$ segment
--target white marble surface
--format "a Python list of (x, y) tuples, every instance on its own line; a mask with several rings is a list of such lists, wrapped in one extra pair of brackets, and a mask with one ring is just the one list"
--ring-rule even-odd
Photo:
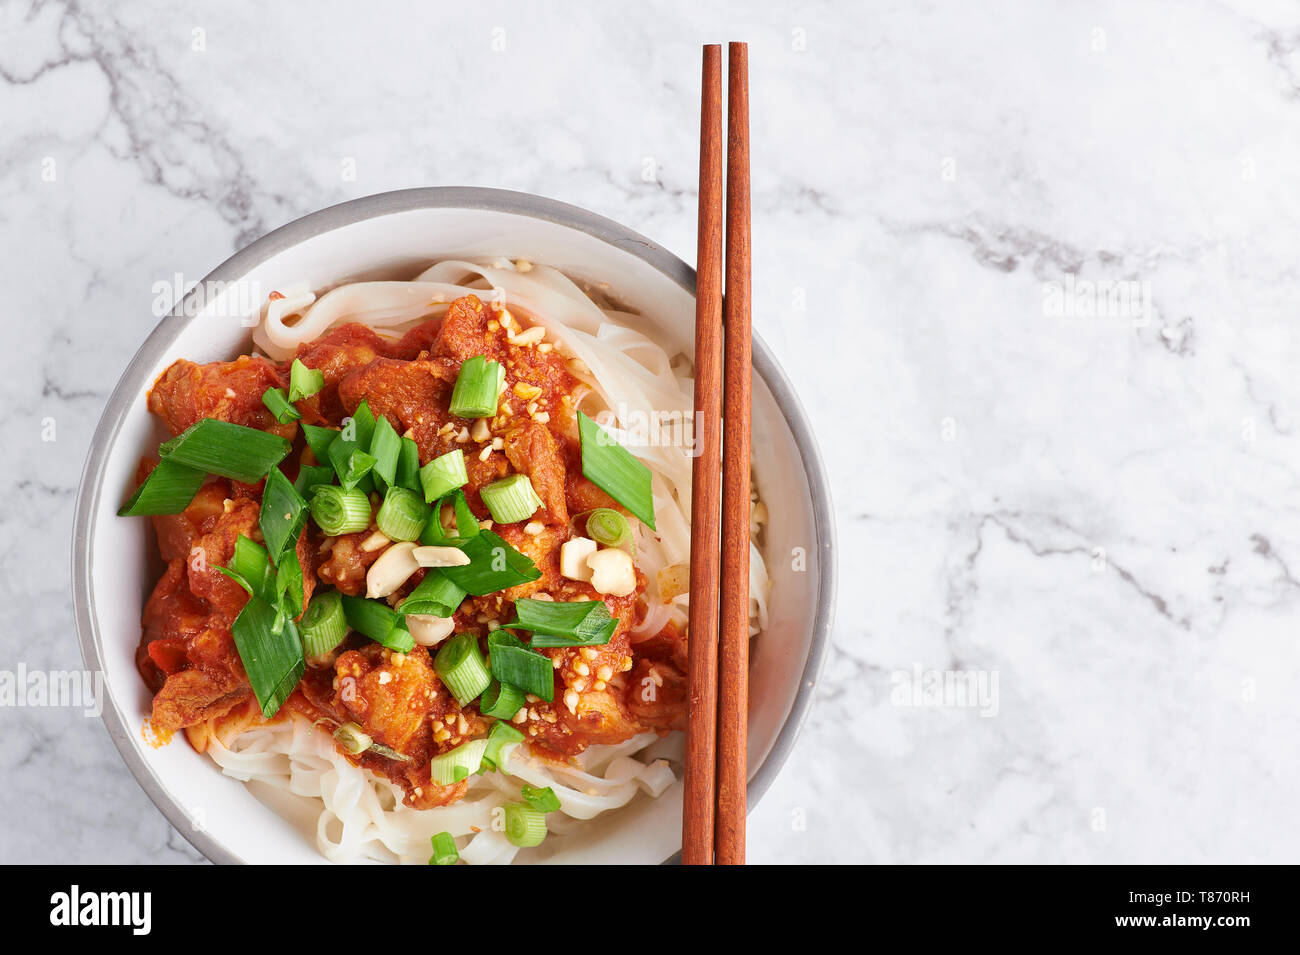
[[(152, 283), (178, 272), (197, 278), (249, 240), (306, 212), (347, 198), (410, 185), (477, 184), (540, 192), (617, 218), (693, 260), (698, 44), (733, 37), (751, 42), (756, 326), (779, 354), (817, 424), (838, 504), (842, 592), (832, 655), (799, 747), (751, 820), (752, 861), (1001, 862), (1294, 861), (1300, 849), (1296, 616), (1300, 603), (1300, 453), (1297, 448), (1300, 269), (1300, 10), (1286, 3), (813, 3), (482, 4), (80, 4), (0, 5), (0, 307), (7, 344), (0, 353), (0, 434), (9, 502), (0, 511), (0, 668), (79, 669), (67, 584), (71, 510), (86, 445), (110, 388), (151, 326)], [(197, 862), (198, 857), (135, 786), (100, 724), (67, 709), (0, 709), (0, 770), (6, 779), (0, 861)], [(1054, 315), (1043, 285), (1069, 278), (1148, 282), (1151, 311), (1092, 318)], [(997, 678), (996, 707), (904, 707), (897, 675), (915, 667)]]

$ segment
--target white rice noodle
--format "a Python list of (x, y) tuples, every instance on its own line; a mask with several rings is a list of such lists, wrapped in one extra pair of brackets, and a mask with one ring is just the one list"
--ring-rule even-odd
[[(670, 621), (685, 626), (689, 594), (664, 603), (658, 594), (658, 571), (688, 560), (692, 456), (683, 440), (646, 441), (653, 424), (689, 421), (693, 387), (689, 362), (628, 325), (638, 316), (601, 305), (559, 270), (537, 264), (522, 273), (507, 259), (489, 261), (450, 260), (437, 263), (411, 281), (360, 282), (339, 286), (317, 298), (306, 286), (285, 287), (284, 298), (268, 303), (253, 340), (272, 359), (284, 361), (302, 344), (345, 322), (363, 322), (394, 336), (416, 322), (441, 313), (451, 301), (471, 291), (511, 312), (524, 325), (541, 324), (562, 355), (582, 362), (570, 368), (591, 389), (581, 397), (579, 408), (601, 423), (651, 469), (657, 530), (636, 524), (636, 561), (651, 583), (646, 619), (633, 632), (633, 639), (651, 637)], [(432, 835), (446, 830), (456, 836), (461, 858), (472, 864), (508, 864), (530, 852), (510, 845), (503, 836), (502, 805), (519, 798), (520, 785), (549, 786), (556, 792), (562, 808), (548, 817), (548, 827), (557, 837), (581, 832), (583, 821), (624, 805), (642, 792), (656, 798), (674, 782), (683, 757), (682, 734), (643, 734), (617, 745), (594, 745), (565, 765), (533, 755), (525, 744), (506, 748), (501, 772), (472, 777), (467, 795), (452, 806), (418, 811), (403, 805), (401, 788), (354, 766), (335, 750), (330, 733), (296, 716), (245, 731), (227, 745), (214, 738), (207, 751), (227, 775), (320, 801), (315, 837), (321, 852), (333, 862), (427, 863)], [(751, 633), (767, 625), (768, 575), (758, 547), (750, 545)]]
[(244, 731), (227, 747), (214, 737), (207, 752), (228, 776), (320, 801), (315, 835), (319, 850), (336, 863), (376, 862), (427, 864), (433, 835), (446, 830), (456, 837), (462, 858), (474, 864), (507, 864), (519, 850), (504, 840), (502, 805), (519, 799), (522, 784), (553, 788), (562, 803), (559, 812), (548, 817), (548, 824), (557, 834), (567, 826), (560, 816), (582, 821), (626, 804), (640, 791), (659, 793), (676, 779), (662, 757), (645, 763), (635, 758), (638, 752), (660, 741), (656, 733), (641, 734), (621, 744), (592, 746), (568, 766), (535, 757), (521, 744), (504, 749), (502, 772), (473, 777), (466, 797), (449, 806), (419, 811), (403, 805), (400, 787), (354, 766), (334, 746), (330, 732), (295, 714), (288, 719)]

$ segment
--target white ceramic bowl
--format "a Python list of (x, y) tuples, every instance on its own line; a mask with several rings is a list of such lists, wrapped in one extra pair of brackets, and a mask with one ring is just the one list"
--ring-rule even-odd
[[(154, 749), (141, 733), (151, 700), (134, 664), (142, 605), (160, 572), (149, 521), (118, 519), (114, 513), (130, 489), (138, 460), (167, 435), (146, 409), (146, 391), (158, 375), (177, 358), (207, 361), (228, 359), (250, 348), (250, 330), (224, 302), (208, 297), (199, 311), (197, 292), (155, 328), (123, 374), (98, 425), (83, 474), (74, 526), (73, 581), (77, 626), (87, 668), (104, 673), (104, 718), (118, 751), (158, 808), (196, 848), (214, 862), (322, 862), (312, 834), (270, 808), (181, 739)], [(202, 284), (243, 281), (265, 293), (303, 280), (314, 289), (357, 278), (408, 278), (435, 259), (488, 255), (527, 258), (587, 279), (609, 282), (619, 297), (645, 316), (650, 333), (690, 354), (694, 312), (694, 271), (661, 247), (617, 224), (572, 206), (526, 194), (471, 188), (430, 188), (380, 194), (325, 209), (269, 233), (221, 265)], [(808, 706), (829, 638), (835, 583), (831, 509), (823, 468), (802, 409), (767, 348), (754, 339), (753, 439), (760, 492), (771, 509), (765, 548), (772, 583), (770, 625), (752, 647), (748, 801), (752, 808), (784, 761)], [(665, 861), (680, 849), (680, 783), (658, 800), (639, 798), (623, 809), (604, 814), (548, 861), (601, 863)]]

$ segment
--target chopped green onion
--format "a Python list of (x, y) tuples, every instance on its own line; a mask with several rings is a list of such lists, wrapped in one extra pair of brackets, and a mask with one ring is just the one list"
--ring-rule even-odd
[(277, 603), (277, 582), (275, 570), (264, 547), (241, 534), (237, 537), (232, 557), (228, 565), (216, 569), (237, 582), (252, 596), (256, 596), (270, 605)]
[(336, 429), (306, 424), (300, 426), (306, 441), (318, 463), (322, 465), (329, 464), (329, 449), (332, 444), (340, 435), (340, 431)]
[(250, 484), (260, 480), (290, 452), (292, 445), (288, 440), (264, 431), (205, 417), (180, 435), (160, 445), (159, 454), (175, 463)]
[(418, 492), (422, 490), (420, 479), (419, 451), (418, 446), (414, 440), (404, 436), (401, 440), (401, 451), (399, 455), (396, 484), (409, 490)]
[(309, 497), (312, 490), (318, 486), (333, 484), (335, 476), (333, 468), (328, 465), (302, 465), (299, 469), (298, 476), (294, 483), (295, 490), (305, 498)]
[(468, 481), (463, 451), (455, 449), (429, 462), (419, 472), (419, 477), (426, 502), (432, 502), (443, 497), (452, 491), (465, 485)]
[(305, 366), (300, 359), (295, 358), (291, 364), (290, 373), (290, 385), (288, 393), (288, 401), (295, 402), (313, 396), (324, 386), (324, 375), (322, 371)]
[(347, 441), (340, 437), (330, 446), (328, 454), (329, 460), (343, 488), (350, 490), (361, 484), (376, 463), (376, 459), (371, 454), (356, 447), (354, 443)]
[(578, 412), (583, 475), (608, 494), (651, 528), (655, 530), (655, 520), (650, 469), (618, 444), (611, 435), (585, 414)]
[(423, 578), (402, 602), (396, 607), (399, 614), (425, 614), (444, 618), (453, 616), (466, 596), (466, 592), (443, 574), (441, 568), (427, 568)]
[(545, 814), (525, 804), (512, 802), (504, 804), (505, 831), (507, 840), (513, 845), (525, 848), (540, 845), (547, 835)]
[(360, 725), (354, 722), (342, 723), (335, 731), (333, 737), (341, 750), (346, 754), (356, 756), (362, 754), (373, 746), (373, 739), (365, 733)]
[(479, 710), (482, 715), (510, 720), (525, 702), (525, 694), (516, 686), (495, 680), (482, 694), (479, 700)]
[(409, 653), (415, 648), (415, 640), (403, 620), (398, 623), (390, 633), (388, 639), (382, 644), (394, 652)]
[(536, 493), (529, 477), (524, 474), (515, 474), (488, 484), (481, 488), (481, 497), (495, 521), (502, 524), (515, 523), (529, 518), (543, 503)]
[(496, 630), (488, 636), (491, 675), (501, 682), (511, 684), (548, 702), (554, 697), (554, 670), (549, 658), (525, 647), (517, 638), (503, 630)]
[(553, 634), (534, 633), (529, 645), (535, 648), (546, 648), (592, 646), (602, 646), (608, 644), (617, 628), (618, 622), (617, 618), (608, 618), (601, 629), (594, 632), (580, 635), (568, 636)]
[(406, 653), (414, 648), (414, 639), (402, 624), (401, 617), (383, 602), (354, 596), (342, 595), (341, 599), (346, 620), (350, 627), (391, 650)]
[(477, 418), (492, 415), (496, 411), (501, 384), (504, 380), (504, 370), (498, 362), (487, 360), (482, 354), (463, 361), (454, 387), (449, 408), (451, 414), (464, 418)]
[(354, 443), (361, 448), (368, 448), (371, 442), (376, 421), (367, 401), (363, 399), (358, 405), (352, 415), (344, 419), (344, 425), (340, 433), (343, 438)]
[[(458, 489), (433, 504), (433, 516), (426, 524), (420, 538), (421, 544), (431, 546), (462, 546), (471, 538), (478, 535), (480, 531), (478, 520), (470, 509), (462, 490)], [(443, 507), (449, 503), (452, 504), (456, 529), (454, 536), (443, 528), (441, 516)]]
[(429, 865), (454, 865), (460, 859), (454, 838), (450, 832), (445, 831), (434, 835), (431, 839), (433, 854), (429, 861)]
[(369, 473), (377, 461), (369, 451), (376, 422), (366, 401), (362, 400), (352, 416), (345, 419), (343, 427), (329, 447), (327, 457), (339, 478), (341, 485), (346, 489), (358, 487), (367, 492), (374, 486)]
[(359, 489), (348, 490), (332, 485), (317, 486), (311, 502), (310, 509), (313, 518), (327, 537), (364, 531), (371, 524), (371, 504), (368, 496)]
[(418, 539), (423, 528), (430, 515), (430, 510), (418, 493), (396, 486), (390, 486), (376, 517), (377, 528), (392, 541), (414, 541)]
[(487, 739), (478, 739), (464, 743), (457, 747), (433, 758), (430, 762), (430, 774), (432, 782), (441, 786), (451, 785), (460, 782), (478, 771), (485, 750), (488, 744)]
[(276, 583), (277, 607), (289, 617), (297, 618), (304, 610), (304, 591), (303, 572), (295, 547), (291, 546), (285, 549), (276, 567)]
[(401, 438), (394, 429), (385, 416), (381, 415), (376, 419), (369, 447), (369, 453), (375, 460), (372, 470), (384, 479), (387, 485), (394, 485), (402, 445)]
[(624, 515), (611, 508), (596, 508), (587, 516), (586, 527), (588, 537), (607, 547), (622, 547), (625, 543), (630, 544), (633, 555), (635, 556), (635, 544), (629, 523)]
[(241, 660), (259, 704), (264, 718), (272, 718), (297, 685), (305, 666), (300, 638), (292, 621), (287, 621), (277, 634), (273, 628), (277, 615), (276, 609), (258, 597), (251, 597), (230, 627)]
[(412, 758), (409, 755), (401, 753), (389, 747), (379, 743), (371, 743), (370, 752), (376, 753), (390, 759), (402, 761), (408, 761)]
[(205, 472), (164, 457), (117, 512), (118, 516), (140, 516), (174, 514), (185, 510), (205, 480)]
[(557, 811), (561, 808), (561, 804), (552, 787), (540, 788), (525, 784), (521, 788), (521, 796), (525, 803), (535, 810), (544, 813)]
[(260, 528), (272, 561), (278, 563), (285, 548), (295, 545), (306, 520), (307, 503), (279, 468), (273, 467), (267, 477), (263, 493), (259, 521)]
[(279, 423), (283, 424), (302, 419), (301, 413), (290, 402), (283, 389), (276, 387), (270, 387), (262, 394), (262, 402), (268, 408)]
[(515, 602), (516, 620), (506, 624), (506, 628), (530, 631), (533, 635), (531, 646), (539, 647), (599, 646), (607, 644), (617, 628), (618, 620), (610, 616), (606, 603), (597, 600), (575, 601), (549, 601), (521, 598)]
[(443, 644), (434, 661), (435, 669), (442, 681), (451, 691), (461, 706), (465, 706), (481, 694), (490, 685), (491, 677), (479, 650), (477, 637), (471, 633), (461, 633), (455, 635)]
[(539, 579), (541, 575), (534, 562), (491, 531), (482, 530), (462, 545), (462, 549), (471, 559), (471, 564), (440, 569), (470, 595), (481, 596)]
[(300, 623), (300, 629), (305, 655), (309, 658), (318, 657), (335, 649), (343, 640), (347, 633), (348, 627), (342, 603), (342, 596), (338, 591), (330, 590), (314, 594)]
[(524, 734), (504, 721), (498, 721), (493, 724), (488, 736), (488, 746), (484, 756), (485, 761), (489, 761), (495, 766), (500, 766), (503, 760), (503, 751), (505, 747), (525, 740)]

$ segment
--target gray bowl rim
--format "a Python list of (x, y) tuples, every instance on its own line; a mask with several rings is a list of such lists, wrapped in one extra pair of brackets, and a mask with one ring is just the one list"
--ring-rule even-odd
[[(298, 218), (262, 236), (217, 266), (201, 283), (235, 280), (275, 255), (316, 236), (364, 220), (425, 208), (456, 208), (507, 213), (547, 221), (580, 231), (641, 259), (691, 294), (695, 294), (696, 270), (657, 243), (609, 219), (568, 203), (527, 193), (480, 187), (423, 187), (386, 192), (346, 201)], [(753, 334), (753, 368), (770, 389), (795, 439), (811, 490), (819, 574), (812, 638), (796, 697), (773, 746), (747, 785), (747, 802), (751, 813), (789, 756), (810, 707), (829, 648), (836, 588), (836, 563), (833, 511), (828, 479), (809, 421), (790, 382), (757, 333)], [(93, 592), (93, 551), (89, 537), (100, 498), (108, 455), (128, 413), (150, 383), (145, 377), (185, 328), (184, 302), (159, 322), (133, 357), (111, 395), (92, 436), (77, 495), (72, 542), (72, 586), (76, 627), (86, 669), (103, 673)], [(244, 861), (191, 821), (135, 748), (134, 734), (109, 687), (105, 683), (102, 719), (121, 757), (159, 811), (206, 859), (218, 864), (238, 864)], [(678, 861), (680, 852), (666, 862)]]

